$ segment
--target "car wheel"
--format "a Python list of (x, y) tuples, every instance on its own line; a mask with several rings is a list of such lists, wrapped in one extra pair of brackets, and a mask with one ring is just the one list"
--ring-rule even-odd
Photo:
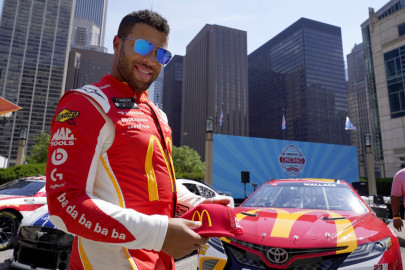
[(19, 215), (14, 212), (9, 211), (5, 210), (6, 211), (0, 211), (0, 251), (6, 250), (12, 246), (17, 236), (17, 232), (20, 224), (21, 218)]

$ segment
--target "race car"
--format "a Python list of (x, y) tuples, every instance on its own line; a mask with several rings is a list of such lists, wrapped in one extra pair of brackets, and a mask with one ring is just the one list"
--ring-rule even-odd
[(22, 220), (18, 233), (18, 237), (15, 243), (12, 257), (9, 261), (8, 264), (15, 268), (22, 269), (39, 269), (44, 270), (49, 269), (56, 269), (63, 270), (68, 269), (70, 255), (74, 237), (73, 235), (66, 233), (60, 230), (50, 222), (48, 208), (46, 204), (32, 212), (32, 214)]
[(46, 204), (45, 181), (46, 183), (45, 177), (41, 176), (37, 177), (27, 177), (11, 181), (0, 186), (0, 251), (10, 248), (13, 244), (16, 238), (18, 228), (22, 219), (32, 213), (36, 209)]
[(208, 243), (199, 250), (197, 258), (198, 264), (197, 269), (204, 270), (214, 269), (218, 270), (245, 269), (257, 270), (262, 269), (329, 269), (352, 270), (372, 269), (397, 270), (403, 269), (399, 244), (396, 234), (379, 218), (374, 213), (347, 182), (341, 180), (313, 179), (281, 179), (270, 181), (264, 184), (243, 202), (240, 206), (235, 208), (236, 216), (244, 231), (243, 235), (231, 238), (211, 238)]

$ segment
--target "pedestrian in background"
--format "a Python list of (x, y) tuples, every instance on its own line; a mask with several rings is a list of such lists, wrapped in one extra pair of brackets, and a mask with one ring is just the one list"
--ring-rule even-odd
[(393, 180), (391, 191), (391, 205), (393, 217), (393, 226), (399, 231), (401, 231), (403, 227), (403, 222), (400, 214), (401, 200), (402, 199), (404, 198), (405, 194), (405, 165), (401, 165), (402, 169), (397, 172), (394, 177)]

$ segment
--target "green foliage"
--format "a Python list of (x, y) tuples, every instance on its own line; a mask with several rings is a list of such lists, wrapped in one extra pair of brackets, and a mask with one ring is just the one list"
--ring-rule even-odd
[(200, 181), (204, 179), (205, 166), (200, 157), (198, 153), (193, 149), (188, 146), (183, 146), (179, 147), (173, 146), (172, 156), (175, 170), (176, 178), (183, 178), (196, 180), (200, 180)]
[(205, 174), (202, 172), (198, 172), (200, 173), (176, 173), (176, 178), (179, 179), (188, 179), (195, 180), (201, 182), (205, 181), (204, 180)]
[[(36, 144), (31, 152), (30, 160), (29, 164), (16, 166), (4, 169), (0, 168), (0, 184), (23, 177), (41, 175), (45, 175), (46, 171), (46, 164), (47, 152), (50, 136), (46, 132), (36, 137), (38, 143)], [(176, 178), (180, 178), (191, 179), (199, 181), (204, 181), (205, 164), (201, 161), (199, 154), (193, 149), (187, 146), (177, 147), (173, 146), (172, 156), (175, 170)], [(42, 162), (30, 163), (35, 160), (43, 160)]]
[(46, 171), (46, 163), (30, 163), (32, 164), (20, 165), (16, 166), (4, 169), (5, 168), (0, 168), (0, 184), (3, 184), (12, 180), (24, 177), (41, 175), (45, 175)]
[(34, 141), (35, 139), (36, 143), (32, 148), (29, 155), (26, 158), (27, 163), (43, 163), (47, 161), (48, 149), (49, 144), (50, 140), (50, 135), (46, 133), (42, 133), (39, 135), (35, 136)]

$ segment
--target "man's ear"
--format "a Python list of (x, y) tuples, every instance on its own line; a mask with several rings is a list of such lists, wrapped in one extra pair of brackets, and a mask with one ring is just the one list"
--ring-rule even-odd
[(113, 40), (113, 44), (114, 54), (118, 54), (118, 52), (119, 52), (122, 41), (122, 39), (117, 35), (116, 35)]

